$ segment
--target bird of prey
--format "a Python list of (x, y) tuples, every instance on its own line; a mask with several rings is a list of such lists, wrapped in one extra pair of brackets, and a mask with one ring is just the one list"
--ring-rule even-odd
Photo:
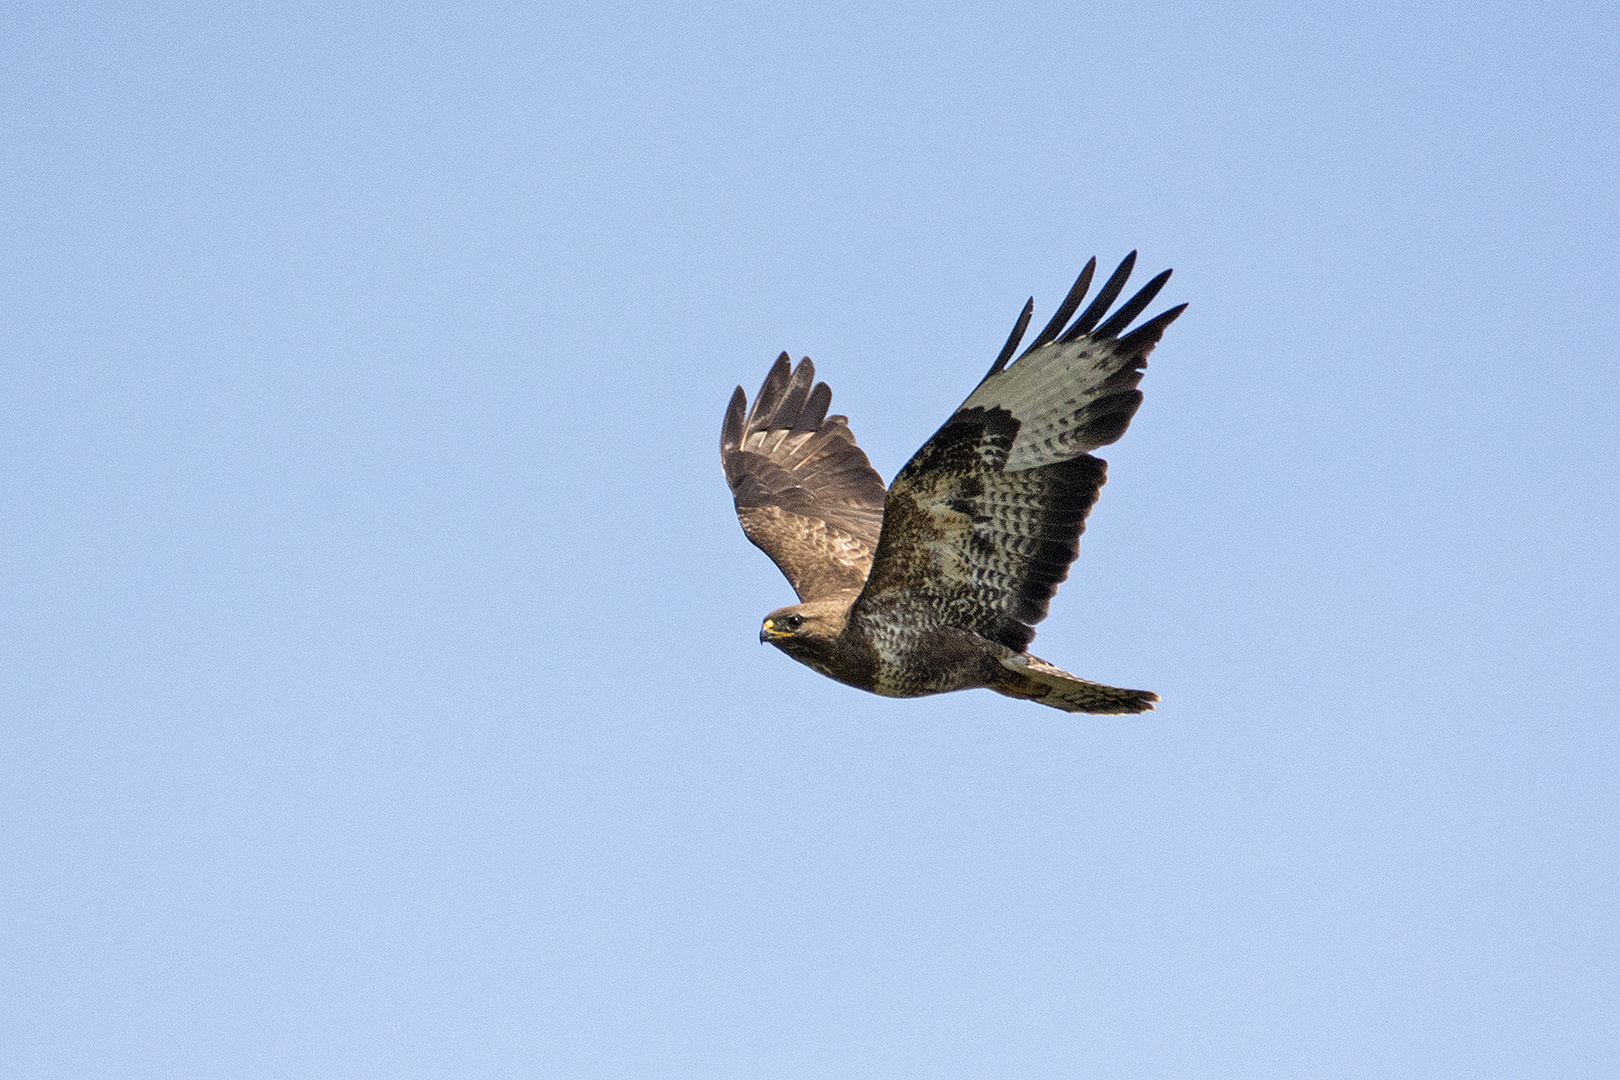
[(1166, 269), (1109, 316), (1136, 261), (1132, 251), (1072, 324), (1092, 280), (1097, 260), (1089, 261), (1051, 321), (1010, 365), (1034, 309), (1030, 300), (985, 378), (885, 488), (841, 415), (827, 416), (832, 393), (805, 357), (794, 367), (785, 351), (774, 363), (751, 407), (741, 386), (729, 401), (721, 434), (721, 459), (744, 533), (782, 570), (802, 602), (769, 613), (759, 638), (828, 677), (883, 696), (911, 697), (979, 687), (1071, 712), (1117, 714), (1149, 711), (1158, 695), (1081, 680), (1026, 651), (1078, 549), (1079, 534), (1105, 480), (1106, 463), (1088, 452), (1121, 438), (1143, 399), (1138, 386), (1150, 352), (1186, 304), (1171, 308), (1126, 332), (1171, 276)]

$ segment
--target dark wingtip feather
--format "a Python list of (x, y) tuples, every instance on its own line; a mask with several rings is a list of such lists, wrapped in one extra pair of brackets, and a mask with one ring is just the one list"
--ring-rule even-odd
[(1172, 271), (1167, 269), (1152, 279), (1094, 332), (1093, 336), (1102, 339), (1115, 337), (1148, 306), (1171, 277)]
[(1168, 326), (1187, 309), (1188, 304), (1184, 303), (1159, 314), (1141, 325), (1119, 340), (1119, 346), (1128, 349), (1143, 348), (1157, 343)]
[(794, 382), (780, 406), (764, 426), (770, 430), (791, 429), (797, 422), (808, 397), (807, 388)]
[(814, 431), (820, 427), (829, 408), (832, 394), (829, 385), (823, 382), (815, 384), (793, 428), (795, 433)]
[(1105, 283), (1099, 293), (1070, 329), (1060, 339), (1066, 343), (1092, 331), (1121, 292), (1134, 267), (1138, 252), (1133, 250), (1125, 258)]
[(1024, 351), (1022, 355), (1026, 355), (1056, 339), (1083, 300), (1091, 282), (1096, 266), (1096, 260), (1093, 256), (1087, 263), (1050, 321)]
[(1033, 313), (1033, 296), (1026, 303), (1010, 335), (989, 371), (981, 382), (1002, 371), (1012, 356), (1027, 329)]
[(809, 358), (805, 356), (793, 370), (784, 397), (768, 417), (763, 417), (766, 425), (772, 430), (794, 428), (810, 394), (815, 375), (814, 367)]
[(746, 427), (753, 427), (759, 419), (773, 415), (786, 391), (791, 375), (791, 361), (788, 353), (784, 351), (776, 359), (762, 384), (746, 419)]
[(721, 439), (721, 450), (723, 454), (729, 448), (740, 446), (742, 438), (747, 398), (742, 386), (737, 386), (728, 405), (723, 423)]

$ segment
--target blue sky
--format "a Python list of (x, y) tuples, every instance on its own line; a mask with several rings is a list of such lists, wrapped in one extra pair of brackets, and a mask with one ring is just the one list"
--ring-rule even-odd
[[(1611, 4), (638, 6), (22, 5), (0, 14), (0, 506), (0, 1058), (23, 1077), (1118, 1077), (1607, 1076), (1620, 1069), (1620, 728), (1620, 436), (1620, 18)], [(1044, 321), (1088, 256), (1108, 265), (1135, 248), (1145, 275), (1176, 267), (1159, 305), (1192, 304), (1153, 356), (1139, 412), (1035, 651), (1081, 675), (1164, 695), (1148, 717), (1077, 718), (983, 692), (892, 702), (833, 684), (755, 642), (759, 619), (792, 592), (737, 528), (715, 450), (731, 387), (755, 388), (778, 350), (812, 356), (877, 469), (889, 478), (981, 377), (1029, 293)]]

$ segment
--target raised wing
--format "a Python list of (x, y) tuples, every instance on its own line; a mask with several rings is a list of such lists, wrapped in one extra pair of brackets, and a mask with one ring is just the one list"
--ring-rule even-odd
[(858, 447), (843, 415), (826, 416), (832, 393), (826, 383), (815, 383), (814, 365), (805, 357), (794, 369), (785, 351), (777, 358), (749, 410), (745, 392), (738, 386), (729, 404), (721, 435), (721, 459), (744, 533), (776, 563), (804, 602), (844, 590), (860, 588), (867, 576), (883, 521), (885, 489), (881, 478)]
[(876, 612), (901, 610), (971, 631), (1023, 653), (1076, 555), (1085, 520), (1105, 480), (1106, 463), (1087, 452), (1119, 439), (1142, 401), (1139, 384), (1148, 354), (1186, 304), (1170, 309), (1120, 336), (1167, 282), (1171, 271), (1160, 274), (1104, 321), (1135, 264), (1133, 251), (1104, 285), (1094, 301), (1070, 324), (1090, 285), (1096, 260), (1090, 260), (1055, 316), (1014, 363), (1008, 364), (1028, 325), (1033, 303), (1026, 306), (1000, 355), (978, 387), (897, 476), (887, 495), (883, 528), (868, 580), (850, 615), (856, 621)]

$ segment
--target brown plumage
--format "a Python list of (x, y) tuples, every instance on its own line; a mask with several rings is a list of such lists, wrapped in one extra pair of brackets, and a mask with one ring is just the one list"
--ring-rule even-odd
[(750, 408), (741, 386), (730, 400), (722, 430), (721, 458), (743, 530), (783, 571), (802, 601), (768, 615), (759, 637), (831, 678), (881, 695), (907, 697), (979, 687), (1073, 712), (1134, 713), (1151, 709), (1158, 695), (1083, 681), (1027, 653), (1027, 647), (1077, 552), (1079, 537), (1105, 478), (1106, 463), (1088, 453), (1121, 437), (1142, 400), (1139, 384), (1148, 354), (1186, 304), (1170, 309), (1121, 336), (1170, 278), (1165, 270), (1104, 321), (1135, 264), (1133, 251), (1074, 322), (1096, 267), (1091, 259), (1051, 321), (1010, 366), (1034, 308), (1027, 304), (999, 357), (976, 389), (885, 489), (841, 416), (826, 416), (832, 393), (806, 357), (794, 368), (785, 352), (777, 359)]

